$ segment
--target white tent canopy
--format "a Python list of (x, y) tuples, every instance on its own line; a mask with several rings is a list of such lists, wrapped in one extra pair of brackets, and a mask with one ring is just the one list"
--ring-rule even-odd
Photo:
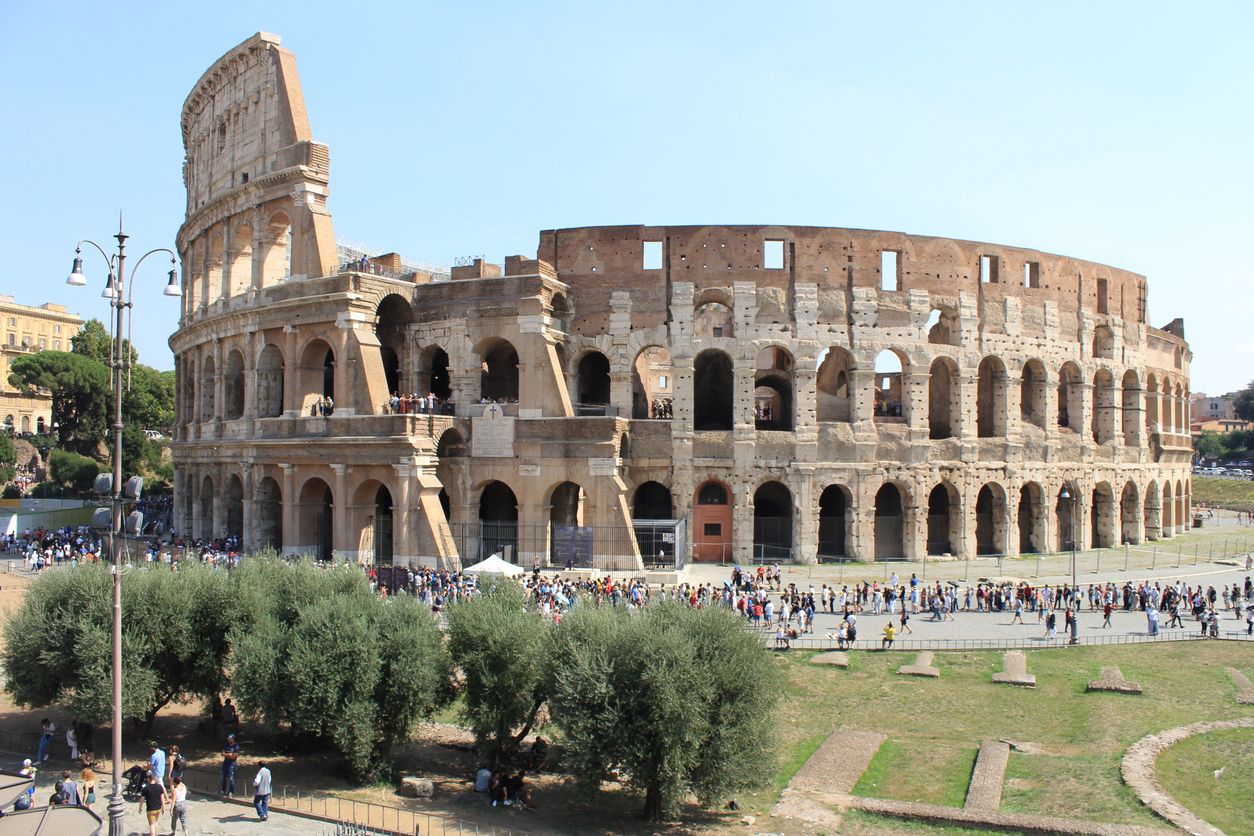
[(522, 568), (506, 561), (498, 555), (494, 554), (481, 562), (463, 570), (466, 574), (497, 574), (510, 576), (522, 574), (526, 571)]

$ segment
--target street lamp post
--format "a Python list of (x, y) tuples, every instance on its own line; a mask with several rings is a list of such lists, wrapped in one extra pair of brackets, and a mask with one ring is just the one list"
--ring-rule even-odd
[(1071, 597), (1075, 605), (1071, 626), (1071, 644), (1078, 644), (1078, 623), (1079, 603), (1077, 581), (1077, 541), (1078, 491), (1073, 491), (1068, 484), (1064, 484), (1060, 497), (1071, 502)]
[(149, 255), (160, 252), (169, 254), (172, 262), (164, 295), (177, 297), (182, 295), (175, 273), (175, 253), (167, 248), (156, 248), (140, 257), (131, 273), (130, 283), (126, 284), (125, 263), (125, 243), (128, 237), (123, 231), (120, 215), (118, 233), (113, 236), (117, 242), (116, 253), (111, 256), (98, 243), (86, 239), (78, 242), (72, 269), (66, 284), (77, 287), (86, 286), (87, 279), (82, 270), (81, 246), (88, 243), (99, 251), (108, 265), (108, 280), (102, 296), (108, 299), (112, 309), (114, 324), (110, 363), (113, 400), (112, 515), (110, 542), (113, 588), (112, 633), (112, 791), (108, 805), (109, 823), (109, 836), (124, 836), (123, 819), (125, 804), (122, 794), (122, 633), (121, 604), (121, 545), (120, 536), (123, 532), (122, 429), (123, 370), (130, 363), (123, 342), (124, 313), (133, 306), (131, 295), (135, 273)]

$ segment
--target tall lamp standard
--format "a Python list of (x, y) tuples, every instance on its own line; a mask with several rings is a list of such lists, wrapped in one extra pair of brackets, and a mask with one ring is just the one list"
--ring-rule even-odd
[(1077, 566), (1077, 526), (1078, 504), (1078, 492), (1072, 490), (1068, 483), (1065, 482), (1059, 497), (1065, 501), (1071, 501), (1071, 596), (1075, 604), (1071, 626), (1071, 633), (1070, 644), (1078, 644), (1078, 618), (1079, 608), (1076, 564)]
[(134, 275), (147, 257), (159, 252), (170, 255), (171, 265), (164, 295), (174, 297), (183, 295), (175, 274), (175, 253), (166, 247), (150, 250), (139, 258), (127, 284), (125, 269), (125, 243), (128, 237), (123, 231), (120, 215), (118, 233), (113, 236), (117, 242), (116, 252), (111, 256), (98, 243), (86, 239), (78, 242), (71, 272), (66, 283), (76, 287), (86, 286), (87, 279), (82, 270), (81, 246), (87, 243), (100, 252), (108, 267), (108, 280), (102, 296), (108, 299), (113, 312), (114, 327), (110, 361), (113, 401), (112, 514), (110, 545), (113, 586), (112, 635), (112, 792), (108, 805), (110, 836), (124, 836), (123, 819), (125, 804), (122, 795), (122, 663), (121, 574), (121, 542), (119, 538), (123, 533), (122, 430), (123, 371), (129, 363), (123, 342), (124, 313), (133, 306), (132, 297)]

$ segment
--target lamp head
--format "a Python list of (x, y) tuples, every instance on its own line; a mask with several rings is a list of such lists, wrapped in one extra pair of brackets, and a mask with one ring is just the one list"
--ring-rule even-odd
[(1060, 492), (1060, 498), (1068, 501), (1071, 497), (1069, 487), (1067, 484), (1064, 484)]
[(87, 285), (87, 280), (82, 271), (81, 249), (76, 248), (76, 255), (73, 260), (72, 270), (67, 279), (67, 284), (76, 287), (81, 287)]
[(112, 299), (120, 295), (120, 289), (118, 288), (112, 273), (108, 277), (107, 283), (105, 288), (102, 292), (102, 298)]
[(170, 269), (168, 276), (168, 282), (163, 292), (164, 296), (175, 297), (180, 297), (183, 295), (177, 280), (175, 269)]

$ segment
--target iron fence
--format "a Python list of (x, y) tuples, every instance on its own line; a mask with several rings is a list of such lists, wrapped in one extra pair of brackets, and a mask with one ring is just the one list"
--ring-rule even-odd
[(562, 524), (532, 524), (522, 525), (510, 520), (483, 520), (478, 522), (452, 525), (451, 532), (464, 565), (476, 563), (494, 554), (525, 569), (584, 568), (626, 570), (636, 567), (637, 555), (642, 553), (634, 531), (625, 527), (568, 525)]
[[(895, 639), (891, 648), (884, 648), (879, 634), (839, 645), (835, 637), (819, 636), (804, 636), (778, 643), (773, 631), (760, 631), (759, 637), (763, 644), (782, 650), (855, 650), (867, 652), (887, 651), (894, 652), (986, 650), (1047, 649), (1074, 646), (1099, 646), (1208, 640), (1206, 637), (1192, 631), (1181, 633), (1161, 633), (1155, 637), (1147, 634), (1091, 635), (1081, 634), (1075, 645), (1071, 645), (1069, 634), (1060, 630), (1055, 638), (1036, 636), (1008, 639)], [(1254, 642), (1244, 631), (1228, 630), (1212, 641)]]

